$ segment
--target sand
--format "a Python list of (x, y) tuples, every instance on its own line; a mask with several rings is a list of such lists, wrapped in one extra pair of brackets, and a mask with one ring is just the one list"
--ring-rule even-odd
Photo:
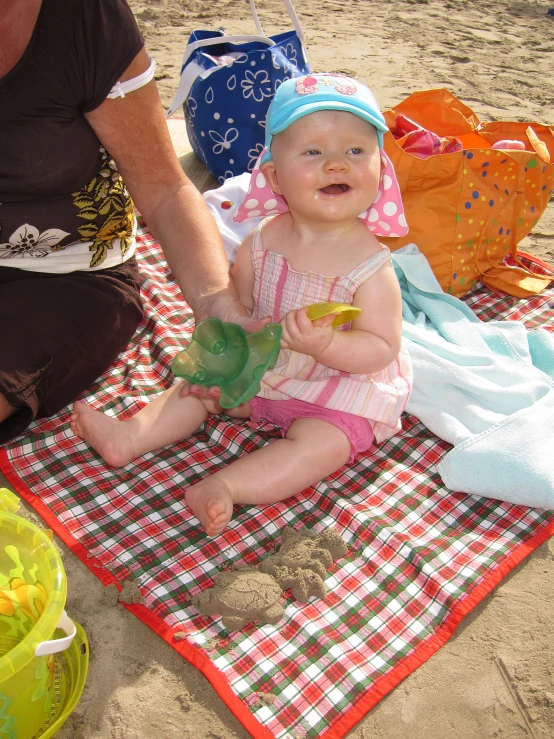
[(250, 623), (261, 624), (278, 624), (285, 615), (280, 598), (287, 589), (291, 589), (293, 598), (301, 603), (306, 603), (313, 597), (325, 599), (327, 595), (325, 581), (327, 570), (333, 563), (347, 554), (348, 547), (338, 531), (331, 528), (315, 535), (309, 531), (298, 531), (288, 526), (283, 528), (278, 538), (279, 544), (277, 551), (264, 557), (257, 566), (244, 565), (217, 572), (212, 585), (193, 597), (190, 601), (202, 615), (221, 616), (224, 628), (232, 630), (240, 630)]
[[(445, 86), (469, 104), (483, 120), (505, 118), (554, 124), (554, 18), (545, 14), (554, 0), (519, 1), (515, 0), (295, 0), (305, 30), (312, 69), (353, 73), (372, 87), (382, 107), (390, 107), (415, 89)], [(522, 739), (552, 739), (554, 732), (554, 538), (530, 555), (467, 617), (448, 644), (393, 691), (347, 735), (351, 739)], [(107, 590), (79, 560), (60, 544), (68, 576), (68, 613), (85, 628), (91, 644), (90, 672), (82, 700), (58, 737), (66, 739), (244, 739), (250, 736), (224, 705), (206, 679), (120, 604), (116, 593)], [(227, 32), (255, 32), (246, 0), (130, 0), (149, 48), (158, 62), (157, 77), (163, 101), (167, 108), (176, 86), (183, 48), (191, 28), (225, 28)], [(554, 263), (554, 206), (553, 202), (522, 247)], [(287, 29), (280, 0), (260, 0), (260, 16), (268, 33)], [(182, 161), (205, 187), (210, 179), (199, 174), (192, 157), (181, 147)]]

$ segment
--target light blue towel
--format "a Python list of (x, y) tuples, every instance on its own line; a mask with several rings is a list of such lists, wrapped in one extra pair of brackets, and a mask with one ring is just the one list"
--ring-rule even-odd
[(401, 286), (403, 299), (403, 333), (414, 368), (414, 387), (407, 408), (438, 436), (454, 445), (437, 466), (446, 487), (452, 490), (490, 497), (514, 503), (554, 509), (554, 336), (543, 330), (528, 332), (522, 322), (512, 321), (481, 321), (465, 303), (443, 292), (424, 257), (413, 244), (393, 253), (393, 263)]

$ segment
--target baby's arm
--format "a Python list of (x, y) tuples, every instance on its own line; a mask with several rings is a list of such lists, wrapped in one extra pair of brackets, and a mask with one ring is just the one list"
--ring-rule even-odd
[(384, 265), (357, 290), (352, 303), (363, 311), (356, 319), (350, 331), (332, 330), (328, 324), (329, 318), (312, 322), (307, 317), (305, 309), (290, 312), (283, 320), (283, 346), (312, 356), (319, 362), (333, 369), (359, 374), (379, 372), (393, 361), (400, 351), (402, 317), (400, 288), (392, 266), (389, 262)]
[(253, 308), (253, 299), (254, 273), (252, 263), (252, 250), (253, 232), (251, 232), (243, 241), (238, 250), (235, 262), (232, 271), (233, 278), (239, 294), (239, 297), (244, 306), (251, 312)]

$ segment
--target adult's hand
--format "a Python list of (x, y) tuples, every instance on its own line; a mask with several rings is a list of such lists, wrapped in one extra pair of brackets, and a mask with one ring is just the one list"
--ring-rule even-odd
[(197, 300), (194, 312), (197, 323), (207, 318), (214, 317), (226, 322), (236, 323), (243, 327), (243, 329), (249, 333), (255, 333), (260, 331), (271, 321), (270, 317), (255, 319), (250, 317), (250, 312), (240, 301), (237, 294), (231, 289), (226, 290), (221, 290), (209, 296), (203, 297)]

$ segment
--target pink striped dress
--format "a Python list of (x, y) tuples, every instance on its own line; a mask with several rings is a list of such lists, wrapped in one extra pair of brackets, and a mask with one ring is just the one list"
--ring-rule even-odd
[[(376, 442), (383, 442), (401, 429), (400, 417), (406, 405), (412, 387), (412, 369), (408, 353), (403, 346), (397, 358), (386, 369), (370, 374), (354, 374), (329, 368), (315, 360), (311, 356), (290, 350), (281, 350), (275, 367), (264, 374), (258, 396), (272, 400), (298, 400), (367, 418), (371, 423)], [(390, 251), (386, 247), (359, 265), (348, 276), (328, 277), (312, 272), (298, 272), (292, 269), (284, 256), (262, 248), (262, 221), (255, 231), (252, 247), (254, 317), (271, 316), (273, 321), (280, 322), (287, 312), (313, 303), (328, 301), (352, 304), (355, 291), (390, 258)], [(347, 330), (351, 324), (346, 324), (342, 329)]]

